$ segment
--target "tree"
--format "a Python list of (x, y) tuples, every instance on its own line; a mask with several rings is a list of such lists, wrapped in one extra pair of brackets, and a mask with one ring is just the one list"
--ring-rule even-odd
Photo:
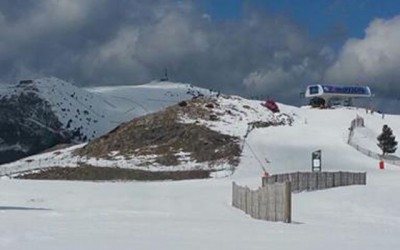
[(384, 155), (388, 153), (393, 153), (397, 150), (397, 146), (398, 142), (395, 140), (395, 136), (393, 135), (392, 130), (388, 125), (384, 125), (382, 129), (382, 133), (377, 137), (378, 142), (378, 146), (382, 151), (382, 155)]

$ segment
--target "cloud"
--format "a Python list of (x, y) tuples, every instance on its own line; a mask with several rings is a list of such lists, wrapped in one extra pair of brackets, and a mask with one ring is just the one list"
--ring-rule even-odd
[(365, 30), (365, 37), (361, 39), (357, 39), (353, 38), (348, 40), (343, 47), (340, 52), (335, 63), (327, 70), (324, 77), (327, 81), (344, 83), (369, 84), (378, 95), (382, 95), (393, 96), (393, 93), (399, 93), (400, 89), (399, 78), (400, 80), (400, 72), (398, 68), (400, 64), (400, 15), (387, 20), (383, 19), (374, 19)]
[(163, 0), (146, 1), (80, 0), (12, 0), (0, 2), (0, 81), (8, 81), (45, 75), (52, 75), (84, 85), (93, 84), (103, 85), (141, 83), (160, 78), (167, 67), (171, 80), (189, 82), (205, 87), (217, 89), (222, 91), (247, 95), (259, 94), (282, 98), (287, 101), (298, 97), (298, 93), (308, 82), (322, 80), (324, 71), (331, 63), (334, 57), (331, 50), (314, 39), (310, 39), (306, 31), (285, 17), (261, 12), (251, 8), (246, 9), (241, 17), (228, 21), (215, 19), (210, 14), (201, 12), (194, 2)]

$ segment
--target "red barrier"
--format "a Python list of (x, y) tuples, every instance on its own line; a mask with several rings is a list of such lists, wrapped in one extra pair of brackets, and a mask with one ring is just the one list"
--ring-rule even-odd
[(384, 169), (384, 162), (385, 161), (381, 160), (379, 162), (379, 169)]

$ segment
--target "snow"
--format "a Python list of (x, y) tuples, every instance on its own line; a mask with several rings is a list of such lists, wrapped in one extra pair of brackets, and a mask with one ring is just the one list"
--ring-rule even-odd
[[(379, 153), (373, 145), (384, 124), (389, 124), (395, 135), (399, 135), (400, 117), (395, 115), (382, 117), (378, 114), (366, 114), (364, 109), (338, 107), (330, 110), (312, 109), (308, 106), (300, 108), (279, 104), (281, 111), (295, 117), (292, 126), (283, 126), (254, 129), (247, 137), (240, 164), (234, 174), (228, 177), (204, 180), (139, 182), (85, 182), (14, 180), (2, 179), (0, 183), (0, 249), (205, 249), (398, 249), (400, 244), (398, 233), (400, 229), (400, 196), (396, 194), (400, 187), (400, 167), (387, 164), (385, 170), (378, 170), (378, 161), (362, 154), (347, 144), (348, 129), (352, 120), (358, 115), (364, 118), (366, 127), (355, 132), (358, 144)], [(310, 170), (311, 152), (322, 149), (322, 168), (326, 171), (367, 171), (367, 185), (343, 187), (320, 191), (292, 194), (292, 224), (268, 222), (253, 219), (231, 206), (231, 181), (254, 188), (260, 186), (262, 170), (260, 163), (271, 173), (277, 173)], [(227, 133), (243, 133), (244, 129), (240, 124), (236, 131), (231, 127)], [(56, 159), (57, 155), (49, 153), (46, 157)], [(226, 124), (222, 123), (215, 128), (221, 130)], [(96, 91), (118, 91), (113, 88)], [(67, 154), (69, 149), (58, 156)]]
[(171, 105), (177, 104), (180, 101), (192, 98), (194, 95), (198, 95), (200, 93), (204, 95), (211, 95), (216, 93), (211, 91), (193, 86), (189, 84), (166, 82), (151, 82), (143, 85), (103, 87), (97, 87), (87, 88), (86, 90), (101, 97), (106, 105), (102, 105), (102, 107), (109, 111), (110, 114), (117, 114), (118, 117), (114, 118), (118, 124), (122, 121), (127, 121), (135, 117), (154, 112)]
[(196, 119), (196, 120), (186, 117), (182, 117), (182, 123), (193, 123), (197, 121), (211, 129), (221, 133), (242, 138), (245, 136), (249, 126), (249, 123), (257, 121), (268, 121), (277, 124), (287, 117), (283, 117), (279, 114), (274, 114), (263, 106), (262, 106), (260, 101), (250, 100), (245, 99), (238, 96), (233, 96), (225, 97), (225, 96), (217, 99), (219, 106), (213, 108), (213, 112), (218, 114), (218, 121), (213, 121)]
[[(217, 177), (226, 176), (232, 174), (232, 166), (227, 163), (222, 161), (217, 164), (213, 164), (212, 168), (207, 164), (191, 160), (189, 152), (178, 152), (177, 156), (180, 164), (171, 166), (163, 166), (156, 162), (157, 155), (119, 155), (118, 151), (110, 152), (107, 158), (81, 157), (73, 155), (70, 149), (57, 151), (57, 156), (53, 158), (52, 153), (49, 153), (29, 157), (8, 164), (4, 164), (0, 169), (0, 173), (11, 175), (23, 171), (41, 169), (52, 167), (75, 167), (82, 163), (100, 167), (114, 167), (141, 170), (150, 171), (172, 171), (195, 170), (210, 170), (219, 171), (213, 176)], [(222, 96), (216, 99), (217, 106), (212, 109), (213, 113), (217, 114), (218, 120), (214, 121), (198, 119), (194, 120), (188, 117), (181, 117), (181, 123), (192, 123), (196, 122), (205, 126), (215, 131), (237, 137), (244, 141), (245, 136), (250, 132), (249, 127), (249, 123), (259, 121), (270, 122), (274, 124), (279, 124), (293, 118), (289, 115), (273, 113), (260, 104), (261, 101), (249, 100), (236, 96)], [(156, 96), (157, 90), (159, 94), (167, 88), (171, 88), (170, 92), (172, 96), (178, 96), (182, 85), (172, 84), (162, 85), (161, 89), (155, 88), (160, 84), (149, 84), (151, 90), (153, 87), (153, 93), (149, 96)], [(129, 94), (129, 91), (123, 91), (118, 88), (102, 87), (95, 91), (107, 92), (107, 96), (113, 96), (117, 93), (120, 97), (123, 93)], [(153, 164), (141, 164), (144, 162), (150, 162)], [(25, 163), (29, 160), (29, 164)]]
[(78, 145), (58, 150), (45, 153), (24, 158), (20, 160), (7, 164), (1, 165), (0, 170), (0, 176), (12, 176), (16, 173), (23, 172), (30, 170), (35, 170), (53, 166), (64, 167), (77, 167), (81, 159), (79, 157), (72, 154), (72, 151), (79, 148), (87, 144), (83, 143)]
[(73, 131), (78, 130), (82, 133), (82, 138), (93, 139), (108, 132), (119, 124), (130, 120), (136, 117), (157, 111), (163, 108), (189, 98), (200, 93), (204, 95), (211, 95), (216, 93), (184, 83), (158, 82), (152, 82), (148, 84), (141, 85), (104, 87), (80, 88), (68, 82), (52, 77), (34, 79), (30, 84), (6, 85), (0, 85), (0, 98), (6, 98), (23, 93), (33, 93), (37, 95), (48, 102), (52, 110), (66, 129)]
[[(230, 179), (221, 179), (194, 181), (162, 182), (94, 183), (51, 181), (0, 181), (0, 187), (2, 191), (0, 209), (0, 248), (5, 249), (197, 249), (264, 249), (268, 247), (275, 249), (398, 249), (398, 232), (400, 221), (399, 199), (388, 195), (397, 186), (398, 173), (376, 173), (369, 173), (367, 186), (354, 186), (315, 192), (307, 192), (293, 195), (293, 215), (294, 223), (290, 224), (268, 222), (252, 219), (240, 211), (231, 207), (230, 203), (231, 183)], [(388, 182), (392, 184), (381, 185)]]
[[(368, 124), (363, 128), (359, 128), (355, 130), (353, 138), (353, 142), (354, 142), (373, 152), (381, 153), (381, 149), (377, 145), (377, 137), (382, 133), (382, 129), (383, 125), (387, 124), (392, 129), (395, 136), (400, 134), (400, 121), (397, 115), (386, 115), (382, 118), (382, 114), (373, 113), (375, 114), (366, 114), (362, 117), (368, 117), (368, 119), (373, 121)], [(400, 151), (397, 151), (392, 155), (400, 157)]]

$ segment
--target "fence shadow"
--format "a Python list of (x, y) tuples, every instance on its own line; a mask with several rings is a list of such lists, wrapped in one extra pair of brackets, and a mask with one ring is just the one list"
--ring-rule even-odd
[(19, 211), (51, 211), (52, 209), (45, 208), (29, 207), (13, 206), (0, 206), (0, 211), (14, 210)]

